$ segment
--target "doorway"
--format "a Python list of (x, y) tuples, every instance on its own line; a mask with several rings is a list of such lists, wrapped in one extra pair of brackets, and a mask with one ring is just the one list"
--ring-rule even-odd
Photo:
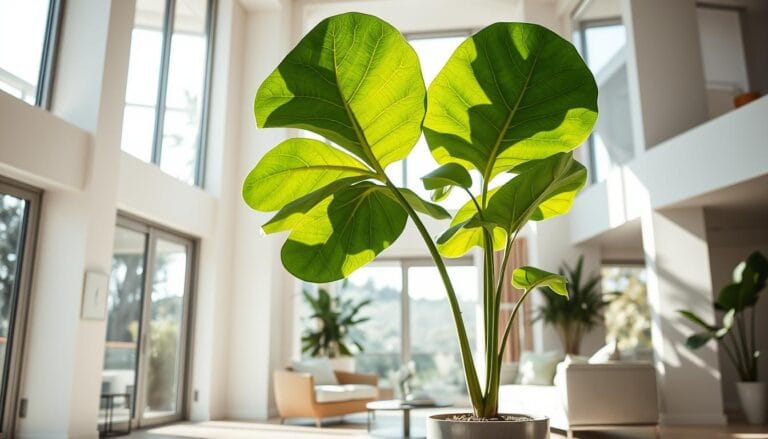
[(131, 219), (120, 217), (116, 228), (109, 291), (105, 355), (102, 375), (100, 425), (105, 422), (106, 408), (110, 405), (113, 426), (130, 422), (134, 428), (175, 421), (183, 418), (185, 406), (188, 335), (194, 254), (194, 242), (187, 237)]

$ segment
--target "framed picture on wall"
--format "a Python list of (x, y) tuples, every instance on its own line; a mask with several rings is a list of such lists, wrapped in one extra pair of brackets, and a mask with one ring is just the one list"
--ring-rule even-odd
[(108, 289), (108, 277), (105, 273), (94, 271), (86, 271), (85, 276), (81, 312), (81, 318), (89, 320), (104, 320), (106, 316), (106, 312)]

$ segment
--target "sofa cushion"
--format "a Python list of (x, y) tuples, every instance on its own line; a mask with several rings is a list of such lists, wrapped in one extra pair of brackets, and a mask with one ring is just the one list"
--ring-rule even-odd
[(315, 396), (316, 402), (321, 403), (337, 402), (364, 399), (375, 399), (377, 396), (377, 390), (375, 386), (363, 384), (349, 384), (345, 385), (315, 385)]
[(556, 366), (561, 359), (561, 355), (554, 351), (542, 353), (536, 353), (528, 351), (523, 351), (520, 358), (515, 384), (532, 385), (552, 385)]
[(338, 385), (339, 383), (333, 370), (330, 361), (326, 358), (317, 358), (315, 359), (309, 359), (298, 362), (294, 362), (292, 367), (294, 371), (302, 373), (309, 373), (313, 376), (315, 385)]
[(510, 384), (514, 384), (516, 380), (518, 373), (518, 362), (511, 362), (509, 363), (502, 363), (500, 373), (500, 385)]

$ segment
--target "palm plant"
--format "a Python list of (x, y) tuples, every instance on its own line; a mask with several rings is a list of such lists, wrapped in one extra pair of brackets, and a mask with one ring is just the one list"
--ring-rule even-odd
[[(500, 321), (502, 284), (513, 245), (520, 231), (529, 220), (540, 221), (566, 213), (586, 181), (587, 170), (573, 158), (572, 151), (587, 139), (597, 119), (597, 86), (591, 73), (571, 43), (542, 26), (525, 23), (495, 23), (465, 39), (426, 91), (417, 54), (398, 30), (381, 19), (360, 13), (347, 13), (325, 19), (312, 29), (263, 82), (256, 95), (254, 109), (257, 127), (299, 128), (325, 137), (328, 143), (308, 138), (289, 138), (267, 152), (247, 177), (243, 186), (243, 198), (254, 210), (277, 213), (263, 227), (264, 233), (290, 232), (281, 252), (282, 263), (290, 273), (308, 282), (323, 283), (342, 279), (371, 261), (400, 237), (409, 219), (413, 222), (436, 266), (445, 289), (456, 332), (469, 396), (476, 417), (497, 418), (500, 369), (507, 338), (520, 306), (532, 289), (547, 285), (560, 294), (567, 294), (564, 277), (532, 267), (515, 267), (511, 282), (525, 292), (506, 322)], [(443, 257), (460, 257), (476, 246), (483, 249), (484, 385), (480, 382), (458, 300)], [(432, 201), (424, 200), (408, 188), (396, 187), (385, 168), (406, 158), (423, 134), (439, 167), (422, 178), (425, 188), (432, 191)], [(438, 204), (454, 189), (466, 192), (469, 200), (453, 215)], [(451, 220), (450, 227), (435, 240), (420, 216)], [(494, 263), (494, 251), (504, 251), (501, 264)], [(473, 171), (481, 189), (473, 193)]]
[(355, 333), (354, 327), (370, 319), (366, 317), (359, 317), (359, 312), (372, 301), (366, 300), (357, 302), (353, 299), (337, 297), (332, 298), (326, 289), (320, 288), (316, 298), (307, 290), (302, 291), (303, 296), (312, 309), (311, 319), (317, 319), (319, 324), (317, 329), (307, 328), (302, 337), (302, 352), (307, 353), (314, 357), (322, 357), (335, 358), (339, 356), (350, 356), (354, 353), (349, 346), (350, 341), (357, 348), (358, 353), (364, 350), (362, 337)]
[(566, 353), (575, 355), (579, 354), (582, 337), (596, 325), (601, 322), (603, 309), (608, 303), (600, 292), (599, 286), (601, 278), (599, 274), (593, 274), (583, 279), (583, 256), (580, 256), (575, 267), (573, 269), (564, 261), (558, 273), (566, 278), (568, 294), (567, 299), (548, 287), (542, 288), (545, 304), (539, 308), (537, 318), (555, 327), (560, 338)]

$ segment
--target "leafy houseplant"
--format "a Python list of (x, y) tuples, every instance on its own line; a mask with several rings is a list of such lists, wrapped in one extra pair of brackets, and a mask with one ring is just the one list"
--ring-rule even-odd
[(582, 337), (601, 321), (602, 311), (607, 304), (598, 288), (601, 278), (598, 274), (591, 275), (583, 281), (583, 256), (580, 256), (574, 269), (564, 262), (558, 273), (566, 278), (568, 295), (564, 297), (549, 287), (542, 288), (545, 303), (538, 311), (537, 318), (555, 327), (560, 338), (566, 353), (575, 355), (579, 354)]
[(343, 299), (339, 297), (332, 298), (326, 289), (320, 288), (316, 298), (307, 289), (302, 292), (305, 299), (312, 309), (310, 317), (319, 321), (319, 329), (307, 328), (302, 337), (302, 352), (307, 353), (314, 357), (324, 357), (333, 358), (352, 355), (352, 351), (348, 345), (349, 342), (353, 343), (359, 352), (363, 352), (362, 340), (355, 336), (351, 330), (357, 325), (370, 319), (366, 317), (359, 317), (358, 314), (371, 300), (365, 300), (357, 302), (352, 299)]
[[(546, 285), (566, 296), (564, 277), (531, 267), (516, 267), (512, 284), (526, 291), (500, 335), (501, 277), (493, 273), (506, 271), (513, 242), (528, 220), (540, 221), (567, 212), (586, 180), (586, 170), (570, 153), (588, 137), (597, 117), (597, 91), (594, 78), (572, 45), (544, 27), (523, 23), (496, 23), (465, 39), (426, 91), (417, 55), (399, 31), (379, 18), (359, 13), (347, 13), (325, 19), (311, 30), (260, 85), (254, 105), (257, 126), (301, 128), (325, 137), (331, 144), (307, 138), (289, 138), (268, 151), (246, 178), (242, 193), (247, 204), (257, 211), (278, 211), (262, 228), (267, 233), (290, 231), (280, 255), (284, 266), (292, 274), (306, 281), (320, 283), (341, 279), (372, 260), (398, 238), (410, 218), (431, 255), (444, 284), (457, 335), (469, 395), (475, 417), (497, 419), (500, 366), (511, 325), (522, 301), (532, 289)], [(475, 366), (456, 294), (442, 257), (459, 257), (476, 245), (484, 250), (484, 384)], [(425, 187), (433, 192), (432, 201), (423, 200), (409, 189), (396, 187), (385, 171), (388, 166), (407, 157), (423, 132), (433, 156), (441, 166), (422, 178)], [(453, 215), (437, 204), (453, 189), (466, 191), (469, 201)], [(452, 220), (447, 230), (434, 241), (419, 215)], [(501, 267), (493, 267), (495, 250), (505, 251)], [(481, 190), (476, 194), (471, 192), (473, 178), (479, 179)]]
[(691, 311), (679, 310), (680, 314), (703, 329), (703, 331), (692, 335), (685, 342), (690, 349), (699, 349), (713, 339), (723, 348), (741, 379), (737, 389), (749, 421), (753, 423), (766, 423), (766, 385), (758, 380), (758, 360), (760, 352), (756, 349), (755, 308), (761, 291), (765, 288), (768, 281), (768, 260), (759, 252), (754, 252), (743, 262), (736, 267), (733, 274), (733, 282), (722, 288), (715, 303), (716, 309), (724, 312), (720, 324), (711, 325)]

